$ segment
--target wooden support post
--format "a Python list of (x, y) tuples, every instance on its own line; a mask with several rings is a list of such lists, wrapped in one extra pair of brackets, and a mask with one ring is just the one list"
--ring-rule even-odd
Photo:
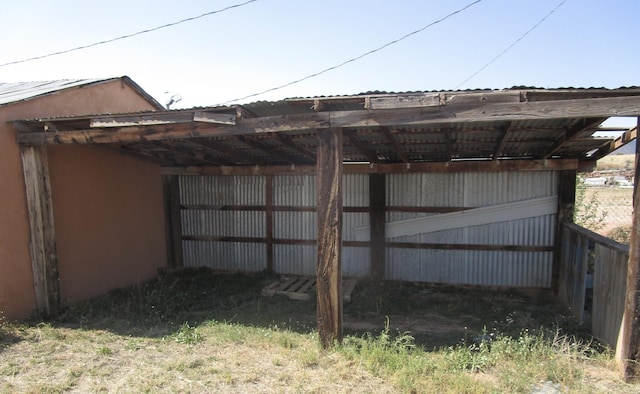
[(22, 146), (21, 151), (30, 229), (30, 251), (34, 283), (36, 306), (40, 313), (46, 317), (54, 317), (58, 314), (60, 306), (60, 293), (53, 213), (46, 146)]
[(341, 258), (342, 236), (342, 135), (340, 130), (318, 130), (317, 165), (317, 214), (318, 222), (317, 245), (317, 310), (318, 328), (321, 345), (326, 348), (342, 341), (342, 275)]
[(370, 273), (373, 280), (378, 281), (383, 280), (385, 275), (386, 253), (385, 235), (386, 193), (386, 182), (384, 174), (369, 174), (369, 198), (370, 240), (370, 260), (371, 262)]
[(164, 207), (165, 217), (165, 233), (167, 252), (167, 262), (169, 267), (174, 269), (183, 267), (182, 234), (180, 204), (179, 176), (171, 175), (173, 176), (163, 176)]
[[(636, 143), (635, 172), (636, 176), (634, 186), (632, 229), (630, 242), (626, 289), (626, 297), (619, 341), (616, 351), (616, 357), (620, 364), (622, 376), (625, 381), (638, 380), (640, 376), (640, 215), (638, 211), (640, 204), (640, 195), (637, 191), (638, 186), (637, 177), (640, 170), (640, 145)], [(638, 123), (640, 127), (640, 117)]]
[(576, 182), (577, 172), (574, 170), (565, 170), (559, 172), (557, 220), (556, 225), (555, 246), (553, 256), (552, 275), (551, 286), (553, 291), (557, 296), (560, 286), (559, 282), (562, 252), (561, 248), (562, 244), (562, 225), (565, 221), (573, 223), (573, 219), (575, 207), (576, 191)]
[(274, 195), (273, 186), (273, 175), (265, 175), (265, 207), (266, 239), (266, 247), (267, 271), (272, 272), (274, 271), (273, 252), (273, 199)]

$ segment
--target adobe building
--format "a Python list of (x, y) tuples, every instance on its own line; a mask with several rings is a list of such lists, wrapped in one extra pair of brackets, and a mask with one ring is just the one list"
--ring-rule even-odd
[[(57, 253), (57, 272), (59, 279), (44, 284), (53, 295), (57, 289), (62, 304), (100, 295), (111, 289), (141, 282), (157, 274), (157, 268), (166, 265), (160, 165), (112, 150), (93, 146), (60, 146), (48, 146), (38, 158), (48, 160), (48, 175), (35, 177), (46, 184), (44, 189), (50, 192), (53, 216), (40, 219), (54, 220), (55, 237), (52, 246)], [(38, 218), (38, 210), (30, 202), (48, 200), (37, 193), (28, 200), (24, 177), (29, 177), (29, 168), (23, 168), (23, 159), (29, 160), (31, 148), (18, 146), (13, 120), (141, 111), (162, 110), (162, 106), (128, 77), (96, 80), (75, 80), (21, 83), (0, 83), (0, 210), (0, 310), (7, 319), (27, 318), (37, 308), (36, 289), (41, 278), (33, 274), (42, 267), (32, 266), (32, 253), (37, 253), (38, 248), (29, 248), (39, 241), (30, 232), (30, 217)]]

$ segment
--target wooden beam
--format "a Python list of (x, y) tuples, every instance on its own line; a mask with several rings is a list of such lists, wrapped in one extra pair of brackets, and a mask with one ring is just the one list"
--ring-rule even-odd
[(366, 157), (369, 162), (375, 163), (379, 162), (377, 155), (370, 151), (365, 144), (361, 143), (357, 138), (357, 135), (354, 130), (344, 131), (344, 135), (354, 147)]
[(619, 116), (640, 116), (640, 96), (634, 96), (556, 100), (532, 102), (503, 102), (471, 105), (462, 98), (461, 93), (458, 100), (450, 100), (436, 108), (428, 107), (367, 110), (326, 111), (241, 119), (236, 119), (236, 125), (213, 124), (194, 122), (182, 124), (156, 125), (148, 125), (108, 128), (93, 128), (82, 130), (47, 133), (18, 132), (18, 143), (27, 145), (76, 143), (80, 144), (95, 143), (93, 144), (156, 140), (196, 138), (201, 137), (294, 131), (310, 131), (333, 128), (419, 126), (417, 125), (439, 124), (443, 125), (464, 122), (485, 122), (571, 118), (591, 118)]
[(265, 161), (239, 152), (233, 148), (227, 147), (213, 141), (206, 139), (199, 139), (195, 141), (190, 141), (193, 143), (205, 147), (205, 148), (215, 150), (223, 153), (243, 162), (255, 164), (265, 164)]
[(508, 124), (503, 128), (501, 137), (496, 147), (492, 156), (492, 161), (497, 161), (498, 159), (501, 155), (503, 151), (507, 141), (507, 137), (513, 125), (513, 122), (508, 122)]
[(317, 246), (317, 314), (319, 335), (322, 346), (327, 348), (336, 343), (342, 343), (342, 321), (343, 317), (342, 294), (342, 269), (341, 264), (342, 242), (342, 133), (338, 130), (323, 130), (318, 132), (317, 163), (317, 215), (318, 219)]
[(283, 134), (277, 133), (272, 134), (282, 143), (287, 146), (299, 152), (305, 156), (315, 161), (316, 157), (314, 153), (307, 149), (294, 142), (290, 137)]
[(54, 317), (58, 314), (60, 306), (60, 294), (57, 255), (55, 239), (54, 220), (48, 166), (47, 152), (45, 147), (21, 147), (21, 152), (30, 230), (30, 240), (29, 244), (37, 310), (45, 317)]
[(576, 178), (577, 174), (576, 170), (559, 171), (558, 178), (558, 205), (556, 217), (555, 247), (553, 255), (551, 288), (557, 295), (560, 287), (560, 274), (562, 253), (561, 249), (563, 232), (562, 229), (566, 223), (573, 223), (573, 219), (575, 206), (576, 190)]
[(567, 141), (571, 141), (574, 137), (578, 137), (582, 135), (585, 131), (595, 130), (606, 118), (597, 118), (595, 119), (585, 120), (585, 123), (579, 124), (565, 131), (563, 135), (559, 140), (555, 142), (542, 158), (542, 159), (546, 159), (550, 158), (553, 154), (560, 150)]
[(446, 155), (447, 155), (449, 161), (453, 158), (454, 152), (454, 145), (450, 134), (451, 132), (450, 130), (446, 128), (442, 130), (443, 137), (445, 141), (446, 151), (447, 151)]
[(259, 141), (252, 139), (248, 138), (245, 136), (240, 135), (237, 138), (244, 143), (254, 148), (262, 151), (269, 155), (273, 155), (278, 157), (288, 163), (295, 164), (296, 160), (290, 156), (280, 151), (277, 147), (269, 146)]
[(266, 248), (267, 272), (274, 272), (274, 264), (273, 235), (274, 228), (273, 224), (274, 222), (273, 217), (274, 208), (273, 210), (274, 187), (274, 180), (272, 175), (267, 175), (265, 178), (265, 222), (266, 230), (265, 228), (266, 240)]
[(374, 281), (380, 281), (384, 279), (385, 275), (386, 256), (385, 233), (386, 209), (385, 211), (386, 199), (386, 178), (384, 174), (369, 174), (369, 204), (370, 210), (369, 214), (370, 230), (370, 272), (371, 276)]
[(180, 201), (179, 177), (174, 175), (172, 176), (163, 176), (164, 209), (165, 217), (165, 239), (167, 251), (167, 263), (170, 268), (179, 268), (183, 267), (182, 234), (182, 229)]
[[(624, 313), (621, 326), (619, 345), (616, 350), (616, 357), (620, 364), (622, 377), (625, 381), (640, 380), (640, 211), (640, 193), (637, 193), (638, 183), (638, 173), (640, 173), (640, 145), (636, 144), (636, 152), (634, 194), (633, 203), (632, 229), (630, 241), (625, 304)], [(640, 116), (637, 123), (640, 128)]]
[(408, 158), (404, 150), (388, 127), (382, 127), (381, 130), (393, 148), (400, 158), (404, 163), (408, 163)]
[[(343, 164), (343, 173), (348, 174), (362, 174), (427, 173), (479, 172), (522, 171), (550, 171), (573, 170), (578, 169), (579, 163), (578, 159), (554, 159), (552, 160), (529, 160), (465, 161), (417, 163), (412, 163), (409, 168), (404, 164), (400, 163), (388, 164), (379, 163), (375, 164)], [(165, 167), (161, 170), (164, 175), (288, 175), (316, 174), (316, 166), (306, 165), (291, 166), (228, 166), (206, 167)]]

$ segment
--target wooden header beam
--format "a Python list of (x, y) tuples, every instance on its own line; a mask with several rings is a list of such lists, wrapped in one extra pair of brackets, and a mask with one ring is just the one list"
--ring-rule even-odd
[(619, 116), (640, 116), (640, 96), (635, 96), (525, 102), (469, 103), (461, 93), (458, 100), (446, 100), (444, 104), (437, 107), (432, 106), (403, 108), (316, 112), (243, 119), (235, 119), (235, 125), (200, 122), (127, 126), (123, 127), (100, 127), (81, 130), (52, 132), (19, 132), (17, 139), (20, 144), (29, 145), (56, 144), (99, 144), (156, 140), (182, 139), (213, 136), (234, 135), (343, 128), (394, 126), (402, 125), (407, 126), (469, 122), (475, 122), (573, 118), (591, 118)]
[[(554, 159), (552, 160), (531, 160), (463, 161), (445, 162), (411, 163), (409, 168), (404, 163), (384, 164), (380, 163), (364, 164), (356, 164), (342, 163), (343, 174), (382, 174), (405, 173), (436, 173), (459, 172), (487, 172), (510, 171), (552, 171), (575, 170), (579, 169), (579, 161), (575, 159)], [(283, 166), (226, 166), (204, 167), (165, 167), (161, 170), (163, 175), (229, 175), (233, 176), (248, 175), (289, 175), (316, 174), (316, 165), (285, 165)]]

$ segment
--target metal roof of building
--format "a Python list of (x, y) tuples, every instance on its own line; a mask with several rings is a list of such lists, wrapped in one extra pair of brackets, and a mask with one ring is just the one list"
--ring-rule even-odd
[(126, 82), (147, 100), (160, 110), (165, 108), (128, 77), (122, 77), (103, 79), (84, 79), (64, 80), (42, 81), (24, 82), (0, 83), (0, 106), (27, 100), (55, 93), (63, 90), (110, 82), (116, 80), (122, 80)]

